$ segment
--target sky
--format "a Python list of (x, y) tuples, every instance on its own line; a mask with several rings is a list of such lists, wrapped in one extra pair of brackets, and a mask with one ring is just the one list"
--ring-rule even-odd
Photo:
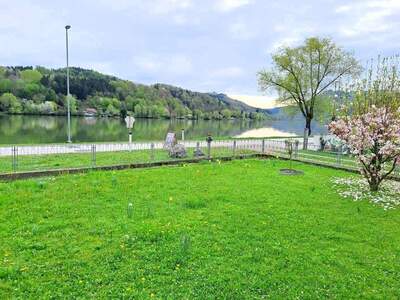
[(329, 37), (362, 62), (380, 55), (398, 54), (400, 49), (400, 0), (313, 0), (295, 1), (281, 0), (277, 1), (261, 0), (71, 0), (67, 1), (51, 0), (0, 0), (0, 65), (38, 65), (54, 68), (65, 67), (65, 25), (70, 23), (70, 65), (92, 69), (143, 84), (166, 83), (200, 92), (222, 92), (255, 106), (267, 108), (273, 106), (274, 94), (264, 95), (259, 89), (257, 83), (257, 72), (271, 66), (271, 55), (281, 46), (297, 46), (309, 36)]

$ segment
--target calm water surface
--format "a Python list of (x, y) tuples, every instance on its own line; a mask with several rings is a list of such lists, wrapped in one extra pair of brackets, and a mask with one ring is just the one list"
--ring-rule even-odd
[[(240, 120), (209, 121), (201, 120), (197, 121), (187, 120), (167, 120), (137, 119), (133, 131), (133, 141), (164, 140), (167, 132), (175, 132), (180, 136), (181, 129), (185, 127), (185, 138), (190, 139), (204, 139), (209, 132), (216, 137), (229, 137), (233, 136), (246, 137), (262, 137), (302, 135), (304, 124), (302, 118), (260, 121)], [(0, 144), (60, 143), (66, 142), (67, 125), (66, 117), (48, 116), (10, 116), (0, 115)], [(71, 129), (73, 142), (104, 142), (123, 141), (127, 140), (127, 130), (124, 123), (121, 119), (73, 117)], [(325, 129), (317, 124), (314, 129), (317, 134)]]

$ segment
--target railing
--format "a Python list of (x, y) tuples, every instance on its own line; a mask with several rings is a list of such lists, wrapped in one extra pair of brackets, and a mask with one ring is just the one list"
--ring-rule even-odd
[(261, 151), (263, 140), (217, 140), (209, 144), (205, 141), (185, 141), (179, 143), (184, 145), (186, 152), (185, 157), (171, 157), (168, 150), (164, 149), (164, 142), (157, 141), (153, 142), (133, 143), (87, 144), (38, 145), (30, 146), (18, 146), (0, 147), (0, 173), (20, 172), (31, 171), (43, 171), (55, 169), (76, 168), (140, 163), (166, 161), (187, 158), (196, 158), (203, 157), (207, 158), (228, 157), (258, 153)]
[[(298, 161), (323, 164), (322, 165), (341, 167), (356, 170), (360, 168), (355, 157), (340, 150), (334, 151), (318, 151), (318, 145), (309, 143), (308, 150), (302, 149), (303, 144), (301, 139), (291, 140), (294, 145), (290, 156), (287, 141), (280, 139), (239, 139), (235, 140), (219, 140), (208, 143), (204, 141), (182, 141), (187, 155), (183, 157), (171, 157), (168, 150), (164, 149), (164, 142), (159, 141), (138, 143), (86, 144), (76, 144), (21, 146), (0, 147), (0, 173), (24, 172), (29, 171), (44, 171), (56, 169), (82, 168), (140, 163), (157, 162), (188, 158), (207, 158), (234, 157), (260, 153), (266, 154), (280, 158), (291, 158)], [(394, 175), (400, 176), (400, 170), (396, 169)]]

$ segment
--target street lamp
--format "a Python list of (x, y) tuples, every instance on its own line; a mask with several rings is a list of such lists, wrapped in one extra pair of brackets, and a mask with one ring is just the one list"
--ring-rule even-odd
[(67, 76), (67, 110), (68, 130), (68, 138), (67, 142), (69, 143), (73, 142), (71, 140), (71, 122), (70, 103), (70, 99), (69, 80), (69, 62), (68, 43), (68, 31), (71, 27), (70, 25), (66, 25), (65, 27), (66, 33), (66, 62), (67, 68), (66, 66)]

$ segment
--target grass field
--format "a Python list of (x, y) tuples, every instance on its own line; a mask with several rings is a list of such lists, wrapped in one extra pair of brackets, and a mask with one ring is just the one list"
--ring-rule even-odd
[[(37, 171), (57, 169), (68, 168), (74, 168), (98, 166), (106, 166), (122, 164), (141, 163), (159, 161), (166, 161), (174, 159), (170, 157), (167, 150), (154, 150), (154, 153), (150, 150), (136, 150), (131, 152), (127, 151), (105, 152), (97, 152), (95, 158), (95, 163), (93, 164), (92, 156), (91, 152), (86, 153), (82, 153), (35, 155), (22, 155), (18, 157), (17, 171)], [(0, 173), (9, 173), (13, 172), (12, 159), (11, 155), (4, 157), (0, 157)], [(227, 147), (216, 148), (211, 148), (211, 157), (233, 156), (233, 150)], [(235, 154), (238, 155), (255, 153), (256, 152), (248, 149), (236, 149)], [(195, 148), (187, 148), (187, 158), (194, 158), (193, 152)], [(207, 156), (207, 148), (201, 148), (202, 152)]]
[(358, 166), (357, 158), (351, 155), (345, 154), (340, 154), (338, 157), (338, 153), (326, 151), (324, 152), (320, 151), (306, 150), (299, 150), (297, 158), (307, 161), (316, 161), (328, 164), (335, 165), (339, 165), (353, 168), (357, 168)]
[[(279, 176), (279, 169), (287, 167), (289, 163), (276, 160), (243, 160), (224, 163), (203, 163), (177, 167), (101, 172), (0, 183), (0, 298), (153, 298), (248, 299), (271, 298), (291, 299), (298, 298), (359, 298), (396, 299), (400, 297), (400, 210), (384, 210), (367, 202), (355, 202), (339, 197), (330, 184), (331, 177), (355, 176), (347, 173), (296, 163), (292, 164), (306, 174), (299, 176)], [(128, 209), (128, 203), (133, 203), (133, 210)]]

